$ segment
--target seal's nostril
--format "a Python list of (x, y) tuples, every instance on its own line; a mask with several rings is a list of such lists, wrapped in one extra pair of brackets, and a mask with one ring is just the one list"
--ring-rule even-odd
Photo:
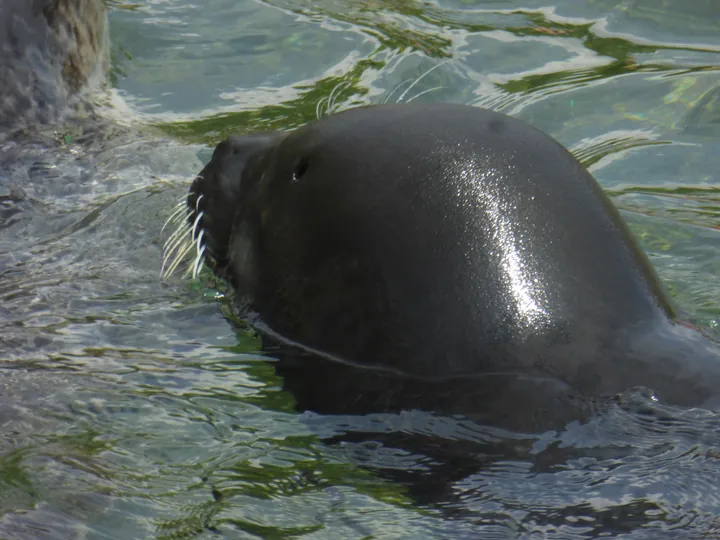
[(202, 175), (197, 175), (194, 179), (191, 184), (190, 188), (190, 192), (193, 193), (197, 193), (201, 192), (202, 184), (204, 179)]
[(303, 159), (298, 162), (294, 169), (293, 173), (292, 182), (299, 182), (305, 174), (309, 166), (309, 162), (307, 159)]

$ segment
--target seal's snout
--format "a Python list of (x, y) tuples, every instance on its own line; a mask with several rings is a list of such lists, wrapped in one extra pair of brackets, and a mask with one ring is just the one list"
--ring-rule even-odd
[(216, 272), (225, 265), (227, 246), (237, 201), (237, 196), (231, 185), (232, 179), (223, 172), (222, 159), (218, 160), (214, 157), (208, 164), (196, 177), (191, 186), (187, 197), (188, 223), (191, 229), (192, 239), (203, 252), (205, 259)]
[(209, 162), (193, 181), (187, 199), (188, 221), (192, 230), (193, 240), (204, 252), (204, 257), (216, 273), (221, 273), (227, 263), (228, 247), (233, 227), (233, 222), (242, 202), (243, 179), (250, 164), (278, 139), (276, 135), (254, 135), (250, 136), (231, 136), (217, 145)]

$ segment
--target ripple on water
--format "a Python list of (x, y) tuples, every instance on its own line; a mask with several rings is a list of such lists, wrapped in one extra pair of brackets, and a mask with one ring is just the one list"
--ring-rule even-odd
[(681, 307), (705, 327), (718, 320), (718, 202), (714, 190), (719, 169), (717, 103), (718, 72), (717, 1), (556, 1), (552, 9), (534, 0), (513, 7), (506, 3), (439, 0), (435, 3), (214, 0), (202, 3), (149, 0), (111, 13), (117, 88), (131, 106), (124, 122), (148, 125), (177, 139), (175, 143), (148, 131), (88, 142), (51, 134), (63, 145), (2, 146), (0, 156), (0, 536), (11, 538), (272, 538), (276, 537), (345, 538), (701, 538), (720, 537), (718, 417), (710, 413), (670, 409), (635, 396), (600, 411), (591, 421), (538, 435), (504, 432), (461, 419), (408, 411), (398, 415), (328, 416), (295, 413), (294, 402), (252, 333), (228, 323), (228, 300), (210, 298), (211, 281), (160, 280), (162, 225), (214, 144), (227, 133), (294, 127), (314, 118), (319, 100), (332, 98), (339, 107), (400, 97), (420, 75), (427, 74), (402, 99), (457, 101), (491, 106), (522, 117), (578, 151), (622, 208)]

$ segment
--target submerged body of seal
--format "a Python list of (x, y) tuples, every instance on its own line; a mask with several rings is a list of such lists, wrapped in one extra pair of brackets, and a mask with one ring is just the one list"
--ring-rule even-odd
[[(537, 398), (537, 390), (595, 396), (610, 395), (635, 387), (649, 387), (661, 401), (679, 405), (710, 405), (720, 391), (720, 352), (715, 343), (677, 322), (647, 258), (598, 184), (570, 153), (544, 133), (520, 121), (498, 113), (466, 106), (409, 104), (360, 108), (333, 115), (290, 133), (231, 138), (218, 145), (211, 160), (193, 183), (187, 202), (195, 242), (220, 276), (229, 279), (248, 312), (258, 314), (260, 331), (325, 357), (364, 368), (353, 372), (359, 380), (366, 373), (390, 373), (405, 381), (443, 381), (445, 390), (483, 380), (506, 396)], [(462, 404), (452, 411), (483, 407), (483, 394), (447, 397)], [(520, 381), (545, 381), (538, 386)], [(401, 406), (413, 406), (413, 397)]]

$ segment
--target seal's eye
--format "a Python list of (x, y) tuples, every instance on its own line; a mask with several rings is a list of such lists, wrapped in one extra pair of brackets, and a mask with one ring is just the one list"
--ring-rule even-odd
[(299, 182), (302, 178), (308, 169), (309, 163), (308, 159), (303, 159), (297, 163), (293, 172), (292, 182)]

